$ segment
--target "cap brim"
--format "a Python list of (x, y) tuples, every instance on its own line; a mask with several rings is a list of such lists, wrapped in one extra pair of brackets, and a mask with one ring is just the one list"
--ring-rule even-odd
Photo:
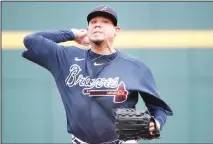
[(97, 16), (101, 16), (106, 17), (112, 20), (112, 21), (115, 27), (116, 25), (117, 27), (117, 20), (112, 14), (102, 11), (94, 11), (96, 12), (91, 12), (87, 17), (87, 19), (88, 23), (89, 23), (91, 19)]

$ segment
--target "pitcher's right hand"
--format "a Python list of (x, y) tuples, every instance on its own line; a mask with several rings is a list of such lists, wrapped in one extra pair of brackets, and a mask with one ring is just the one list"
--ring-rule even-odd
[(87, 36), (87, 30), (85, 29), (73, 29), (75, 28), (71, 29), (71, 30), (73, 33), (75, 37), (74, 42), (75, 40), (78, 44), (83, 45), (88, 47), (89, 45), (90, 47), (90, 42)]

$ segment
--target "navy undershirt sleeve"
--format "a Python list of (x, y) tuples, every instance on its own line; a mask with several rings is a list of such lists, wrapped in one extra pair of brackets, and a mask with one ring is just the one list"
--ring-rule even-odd
[(25, 58), (40, 65), (41, 66), (47, 69), (52, 73), (55, 78), (60, 74), (60, 70), (61, 70), (59, 63), (61, 60), (59, 59), (64, 58), (60, 56), (63, 55), (65, 55), (66, 51), (66, 49), (62, 46), (57, 43), (63, 42), (70, 41), (74, 39), (74, 35), (72, 31), (70, 30), (59, 30), (55, 31), (47, 31), (34, 33), (29, 35), (24, 38), (24, 44), (27, 49), (27, 51), (23, 52), (22, 55)]

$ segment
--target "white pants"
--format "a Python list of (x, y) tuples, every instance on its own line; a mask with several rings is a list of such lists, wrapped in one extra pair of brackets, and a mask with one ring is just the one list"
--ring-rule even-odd
[[(73, 135), (72, 136), (72, 144), (89, 144), (79, 139)], [(138, 142), (134, 140), (129, 140), (125, 142), (120, 141), (122, 142), (119, 142), (119, 144), (138, 144)], [(110, 141), (109, 143), (105, 142), (107, 143), (101, 143), (104, 144), (110, 144)]]

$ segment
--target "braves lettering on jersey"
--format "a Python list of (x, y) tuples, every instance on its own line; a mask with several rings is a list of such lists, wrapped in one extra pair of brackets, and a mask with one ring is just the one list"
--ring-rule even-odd
[[(122, 80), (119, 84), (119, 79), (118, 77), (114, 78), (102, 78), (92, 79), (88, 76), (85, 77), (81, 74), (78, 73), (83, 70), (77, 64), (73, 64), (70, 68), (70, 72), (69, 74), (65, 80), (66, 85), (70, 87), (72, 87), (78, 85), (82, 87), (84, 87), (82, 91), (82, 92), (84, 95), (93, 96), (114, 96), (114, 97), (113, 101), (116, 103), (120, 103), (126, 101), (128, 93), (129, 92), (125, 89), (125, 85), (123, 81)], [(108, 88), (108, 90), (106, 89), (100, 89), (103, 88)]]
[(117, 139), (117, 136), (115, 132), (114, 118), (113, 111), (116, 108), (134, 108), (138, 101), (138, 96), (141, 95), (146, 105), (153, 115), (161, 123), (161, 129), (166, 120), (166, 116), (172, 114), (170, 107), (161, 99), (157, 90), (155, 84), (152, 74), (148, 67), (141, 61), (127, 54), (117, 50), (117, 52), (111, 55), (100, 57), (100, 55), (94, 53), (89, 49), (82, 49), (72, 46), (66, 47), (56, 44), (64, 41), (73, 40), (74, 36), (70, 30), (59, 31), (53, 31), (39, 32), (25, 37), (24, 42), (27, 49), (22, 56), (31, 61), (40, 65), (50, 71), (54, 78), (60, 93), (65, 108), (67, 120), (67, 129), (69, 133), (74, 135), (78, 138), (88, 143), (98, 144), (99, 143)]

